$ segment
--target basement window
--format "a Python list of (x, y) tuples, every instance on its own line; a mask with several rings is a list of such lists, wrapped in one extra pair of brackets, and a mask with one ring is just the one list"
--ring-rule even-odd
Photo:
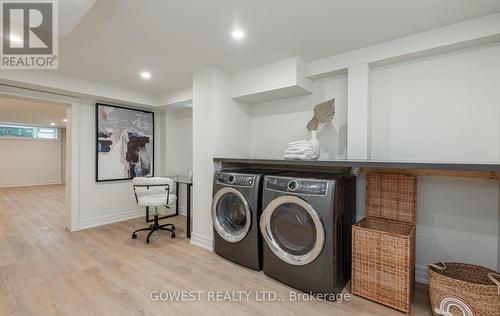
[(46, 127), (39, 127), (19, 125), (14, 125), (0, 124), (0, 138), (9, 138), (32, 139), (37, 139), (58, 140), (58, 128)]

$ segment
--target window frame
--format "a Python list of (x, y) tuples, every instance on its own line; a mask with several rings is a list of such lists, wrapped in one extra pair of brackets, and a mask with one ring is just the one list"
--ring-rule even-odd
[(31, 137), (27, 137), (7, 136), (0, 135), (0, 140), (16, 140), (39, 141), (48, 141), (57, 142), (61, 141), (61, 135), (59, 127), (48, 126), (32, 125), (27, 124), (15, 123), (0, 122), (0, 127), (4, 127), (25, 128), (29, 128), (34, 129), (34, 134), (37, 135), (37, 129), (51, 129), (55, 130), (56, 134), (56, 138)]

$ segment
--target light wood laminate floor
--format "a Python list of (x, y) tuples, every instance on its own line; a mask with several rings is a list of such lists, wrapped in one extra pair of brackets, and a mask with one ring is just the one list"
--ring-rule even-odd
[[(177, 238), (171, 239), (167, 233), (155, 233), (150, 245), (145, 244), (143, 234), (136, 241), (129, 238), (133, 230), (145, 226), (144, 219), (140, 218), (97, 228), (71, 233), (64, 228), (64, 186), (40, 186), (33, 187), (0, 189), (0, 315), (221, 315), (404, 315), (396, 311), (355, 296), (350, 301), (342, 303), (313, 301), (303, 302), (289, 301), (289, 294), (292, 289), (275, 281), (261, 273), (243, 268), (202, 249), (190, 245), (185, 236), (185, 217), (170, 218), (177, 228)], [(150, 291), (168, 291), (172, 293), (182, 290), (201, 291), (201, 301), (176, 301), (155, 302), (150, 299)], [(208, 297), (214, 291), (251, 291), (249, 300), (213, 302)], [(430, 315), (425, 288), (419, 286), (411, 315)], [(258, 291), (269, 291), (276, 294), (278, 301), (257, 301), (255, 295)]]

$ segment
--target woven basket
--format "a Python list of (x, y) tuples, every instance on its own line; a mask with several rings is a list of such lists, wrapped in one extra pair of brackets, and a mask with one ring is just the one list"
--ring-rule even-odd
[(476, 265), (448, 262), (446, 263), (432, 264), (428, 266), (429, 282), (429, 293), (433, 315), (473, 316), (500, 316), (500, 275), (490, 269)]
[(365, 211), (367, 216), (352, 227), (352, 293), (404, 312), (410, 313), (414, 293), (415, 275), (415, 235), (417, 178), (411, 175), (389, 174), (375, 174), (369, 173), (367, 177), (366, 186), (366, 202)]

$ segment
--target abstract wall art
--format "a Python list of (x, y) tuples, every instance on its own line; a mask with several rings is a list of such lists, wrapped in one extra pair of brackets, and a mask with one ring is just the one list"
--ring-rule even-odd
[(96, 103), (96, 182), (132, 179), (139, 176), (153, 176), (154, 148), (154, 113), (147, 111)]

